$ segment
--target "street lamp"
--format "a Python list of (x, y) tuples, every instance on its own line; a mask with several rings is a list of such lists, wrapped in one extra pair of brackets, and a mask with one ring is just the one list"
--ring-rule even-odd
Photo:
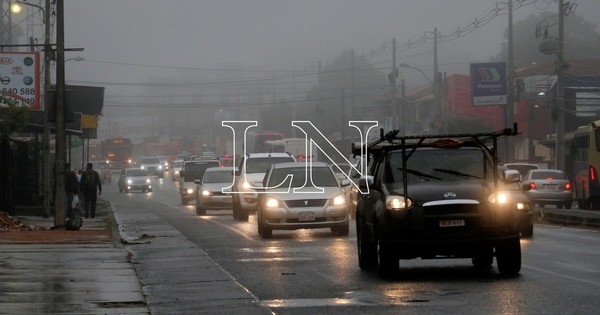
[(434, 83), (420, 68), (413, 66), (408, 65), (410, 64), (404, 63), (400, 63), (399, 66), (405, 68), (409, 68), (414, 69), (420, 72), (423, 76), (424, 77), (428, 80), (430, 84), (434, 84)]
[(42, 148), (43, 152), (43, 165), (42, 169), (43, 175), (43, 217), (49, 217), (50, 199), (51, 190), (50, 185), (49, 147), (50, 147), (48, 116), (48, 103), (49, 105), (48, 89), (51, 84), (50, 71), (51, 50), (50, 41), (50, 18), (48, 13), (50, 10), (50, 0), (45, 0), (45, 8), (38, 5), (17, 0), (17, 1), (11, 3), (11, 11), (16, 14), (20, 13), (22, 9), (22, 5), (32, 6), (41, 10), (43, 14), (45, 27), (44, 42), (44, 102), (43, 121), (44, 125), (43, 130)]

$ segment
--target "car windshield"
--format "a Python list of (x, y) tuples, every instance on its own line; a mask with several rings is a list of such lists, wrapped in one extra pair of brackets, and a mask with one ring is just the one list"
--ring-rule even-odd
[(205, 183), (232, 183), (233, 181), (233, 171), (231, 170), (221, 170), (217, 171), (213, 171), (207, 172), (204, 175), (202, 182)]
[(534, 171), (536, 172), (532, 172), (531, 177), (532, 179), (541, 180), (546, 180), (546, 179), (550, 180), (554, 179), (555, 180), (565, 180), (567, 179), (564, 173), (555, 171)]
[(142, 158), (141, 164), (160, 164), (160, 160), (157, 158)]
[(273, 164), (287, 162), (294, 162), (294, 159), (291, 157), (265, 157), (261, 158), (250, 158), (246, 160), (246, 173), (265, 173)]
[[(305, 167), (295, 167), (293, 168), (278, 168), (273, 170), (267, 184), (269, 187), (281, 184), (289, 174), (293, 174), (292, 183), (292, 187), (301, 187), (305, 185), (312, 186), (309, 177), (308, 182), (306, 179), (307, 173), (310, 177), (310, 169), (307, 170)], [(312, 167), (312, 182), (317, 187), (338, 187), (338, 182), (336, 178), (329, 168), (325, 167)], [(287, 184), (283, 185), (287, 187)]]
[(130, 177), (136, 177), (147, 176), (147, 172), (143, 170), (139, 169), (136, 169), (132, 170), (128, 170), (127, 172), (127, 176)]
[(535, 165), (518, 165), (512, 164), (514, 165), (507, 165), (505, 166), (509, 169), (517, 170), (523, 177), (529, 170), (535, 169), (537, 169), (539, 168)]
[[(481, 150), (469, 149), (435, 149), (431, 150), (415, 150), (408, 160), (406, 170), (408, 183), (428, 181), (439, 181), (443, 182), (447, 181), (451, 182), (478, 179), (483, 179), (490, 176), (486, 170), (492, 168), (489, 161)], [(389, 170), (385, 170), (386, 174), (385, 178), (387, 183), (402, 183), (404, 166), (402, 163), (402, 151), (395, 151), (391, 153), (389, 165)]]

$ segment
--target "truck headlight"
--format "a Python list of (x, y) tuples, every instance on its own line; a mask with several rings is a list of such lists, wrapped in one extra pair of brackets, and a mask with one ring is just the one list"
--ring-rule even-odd
[(151, 180), (150, 182), (150, 179), (146, 179), (146, 183), (149, 184), (150, 184)]
[(493, 204), (506, 204), (510, 202), (510, 193), (509, 193), (505, 191), (500, 191), (490, 195), (488, 198), (488, 201)]
[(526, 211), (530, 210), (530, 204), (528, 203), (518, 202), (517, 205), (517, 209), (521, 211)]
[(386, 208), (389, 210), (398, 210), (410, 208), (412, 205), (412, 201), (410, 198), (406, 198), (402, 196), (393, 195), (386, 197)]

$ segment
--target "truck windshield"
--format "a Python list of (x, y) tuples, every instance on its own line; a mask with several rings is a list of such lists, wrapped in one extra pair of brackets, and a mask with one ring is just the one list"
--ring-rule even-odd
[(386, 170), (386, 181), (392, 183), (401, 183), (403, 180), (403, 170), (406, 167), (407, 180), (411, 183), (429, 181), (447, 182), (480, 179), (485, 179), (493, 174), (488, 174), (487, 170), (492, 168), (483, 151), (476, 149), (451, 149), (446, 148), (442, 149), (425, 149), (415, 151), (409, 158), (406, 166), (402, 164), (402, 151), (395, 151), (390, 154), (389, 170)]

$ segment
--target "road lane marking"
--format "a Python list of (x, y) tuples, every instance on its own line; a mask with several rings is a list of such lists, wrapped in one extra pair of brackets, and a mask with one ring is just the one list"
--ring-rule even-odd
[(593, 281), (576, 277), (570, 276), (560, 273), (532, 266), (524, 265), (522, 266), (526, 268), (540, 272), (549, 274), (567, 279), (592, 285), (600, 287), (600, 283)]

